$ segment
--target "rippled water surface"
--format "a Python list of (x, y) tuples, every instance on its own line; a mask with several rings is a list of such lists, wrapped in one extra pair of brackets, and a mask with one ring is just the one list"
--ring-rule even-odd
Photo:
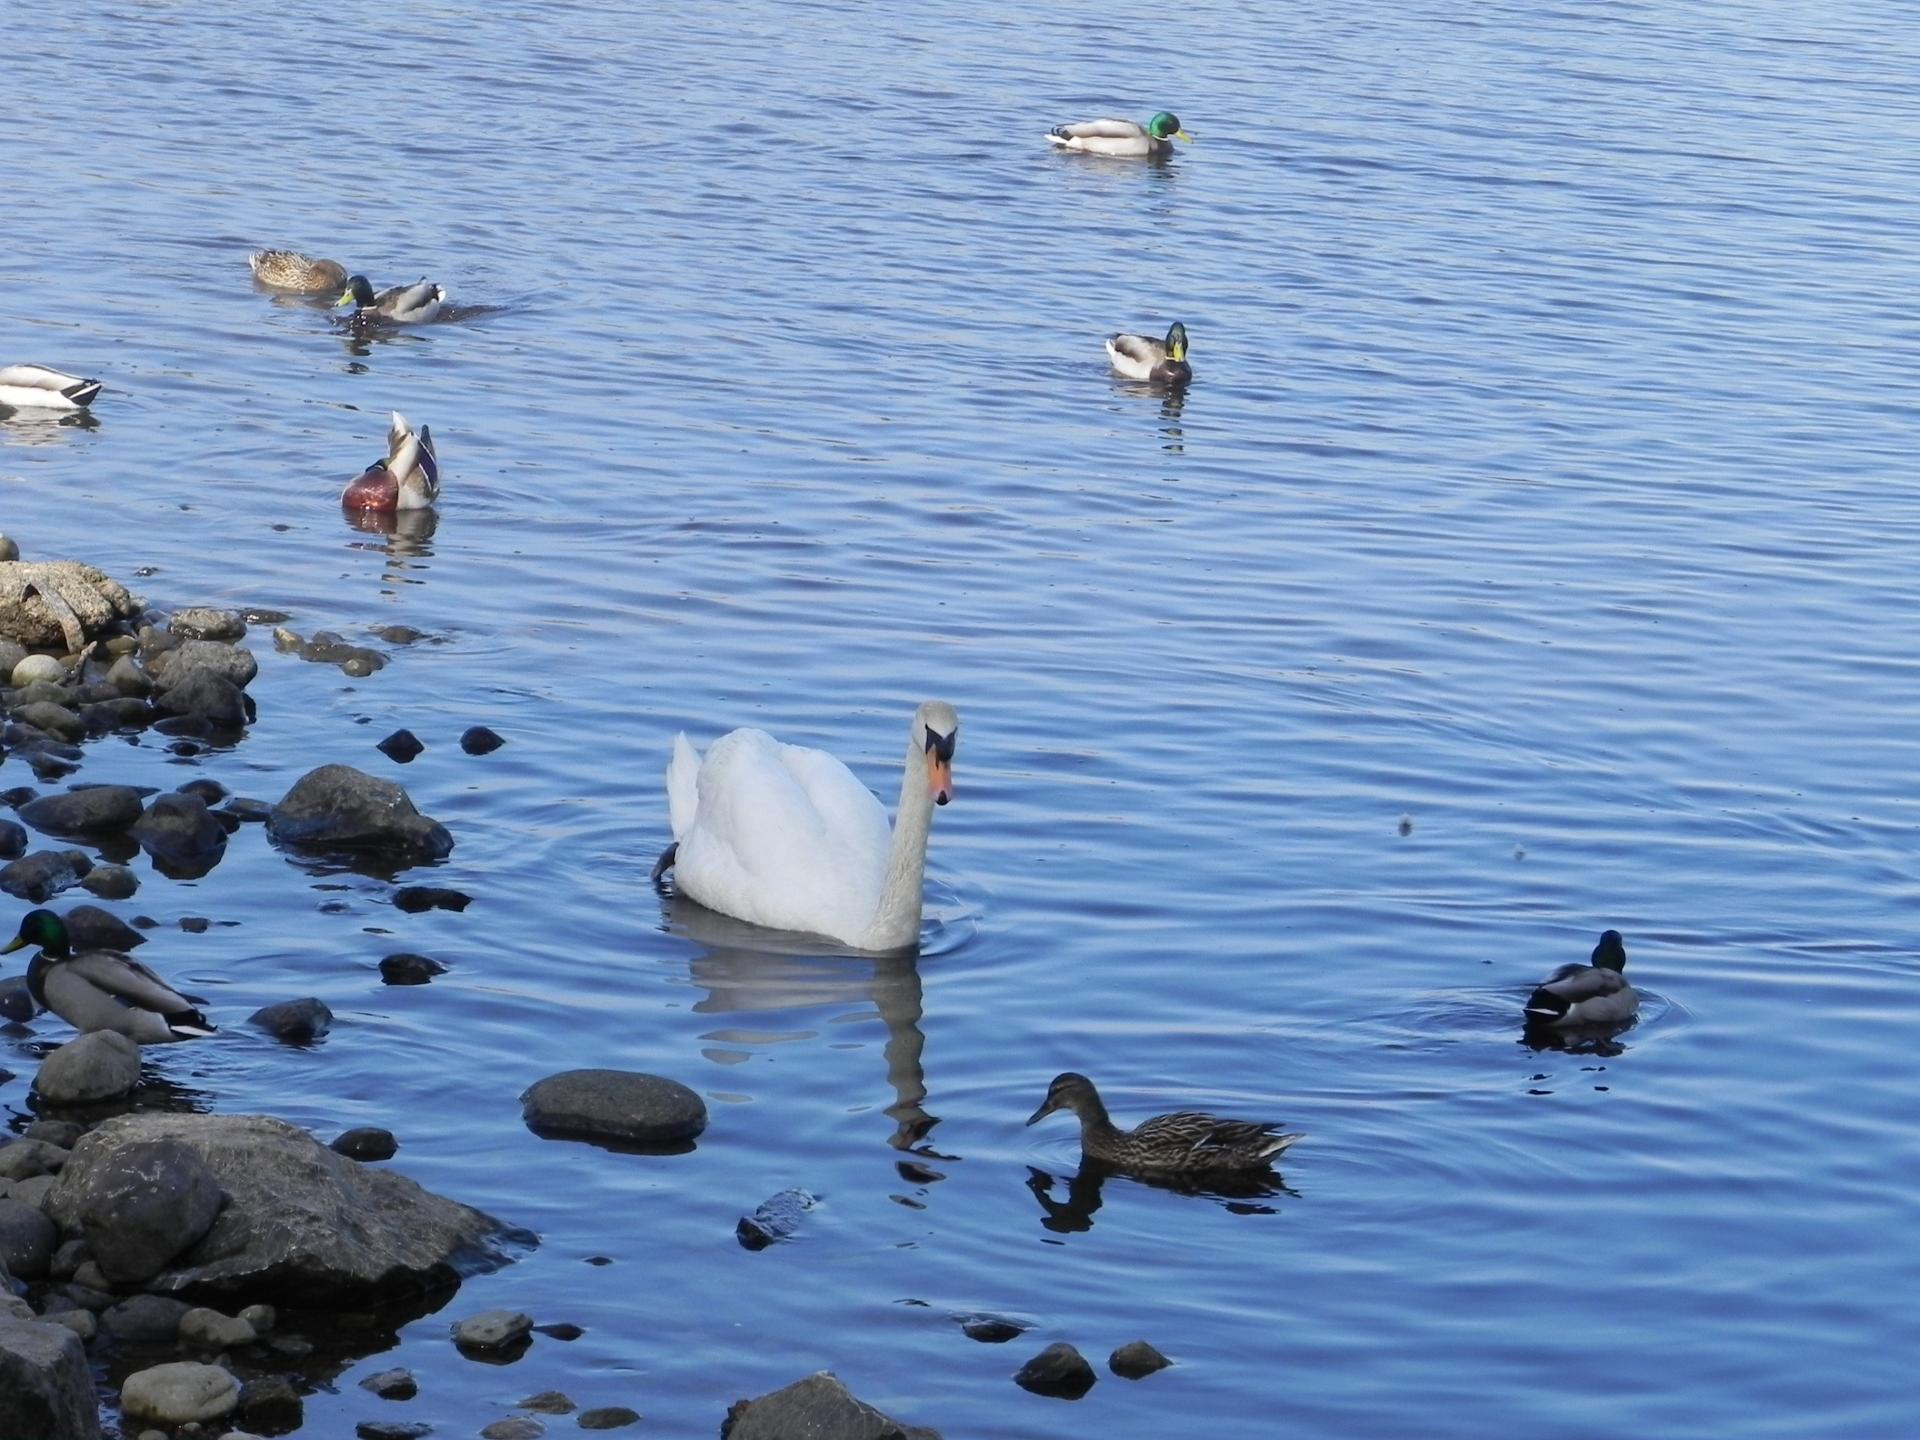
[[(474, 894), (465, 913), (401, 914), (385, 881), (295, 866), (250, 828), (204, 881), (144, 880), (126, 911), (161, 922), (142, 958), (207, 996), (225, 1034), (151, 1059), (206, 1107), (397, 1131), (399, 1170), (539, 1234), (540, 1245), (308, 1397), (311, 1433), (401, 1417), (467, 1435), (539, 1389), (643, 1411), (647, 1434), (711, 1435), (729, 1402), (830, 1366), (869, 1402), (954, 1437), (1230, 1435), (1893, 1437), (1920, 1432), (1906, 1344), (1920, 1324), (1912, 1202), (1920, 512), (1913, 480), (1919, 42), (1911, 13), (1798, 4), (971, 6), (965, 12), (809, 4), (378, 7), (325, 8), (123, 3), (36, 11), (9, 49), (0, 361), (37, 360), (107, 381), (91, 423), (0, 422), (0, 524), (31, 557), (75, 555), (130, 579), (153, 603), (270, 607), (390, 653), (366, 680), (278, 653), (257, 628), (259, 722), (236, 749), (182, 759), (155, 738), (97, 741), (77, 778), (170, 785), (200, 774), (269, 800), (323, 759), (397, 777), (458, 839), (433, 880)], [(906, 717), (929, 694), (961, 710), (956, 799), (935, 824), (926, 945), (916, 961), (799, 952), (662, 907), (645, 874), (667, 831), (661, 774), (677, 729), (703, 741), (742, 722), (836, 751), (891, 802)], [(1250, 1200), (1081, 1181), (1069, 1122), (1021, 1126), (1056, 1070), (1095, 1077), (1123, 1120), (1196, 1104), (1304, 1128), (1278, 1193)], [(692, 1154), (636, 1157), (531, 1136), (516, 1099), (534, 1079), (582, 1063), (672, 1074), (706, 1095), (713, 1121)], [(385, 284), (427, 274), (450, 284), (465, 316), (365, 346), (250, 286), (246, 251), (286, 243), (341, 257)], [(1617, 1054), (1533, 1053), (1518, 1042), (1525, 985), (1618, 926), (1649, 1006)], [(358, 532), (334, 504), (397, 408), (434, 427), (447, 489), (430, 535)], [(1057, 120), (1167, 106), (1199, 137), (1164, 165), (1060, 155), (1040, 140)], [(1112, 380), (1100, 336), (1178, 319), (1191, 330), (1196, 381), (1182, 400)], [(446, 1321), (497, 1304), (586, 1328), (498, 1370), (456, 1356)], [(1104, 1378), (1073, 1405), (1016, 1389), (1011, 1371), (1056, 1338), (1092, 1356)], [(293, 1051), (247, 1030), (253, 1006), (305, 993), (338, 1012), (324, 1043)], [(749, 1254), (735, 1219), (788, 1185), (822, 1196), (793, 1242)], [(1107, 1351), (1144, 1336), (1177, 1362), (1139, 1385), (1105, 1375)], [(376, 962), (404, 949), (452, 967), (426, 988), (383, 987)], [(352, 1382), (396, 1362), (421, 1374), (421, 1399), (389, 1406)], [(3, 1041), (15, 1112), (51, 1019)], [(952, 1317), (983, 1310), (1033, 1325), (1006, 1347), (966, 1339)], [(430, 748), (403, 770), (372, 746), (404, 724)], [(483, 759), (454, 744), (476, 722), (509, 740)]]

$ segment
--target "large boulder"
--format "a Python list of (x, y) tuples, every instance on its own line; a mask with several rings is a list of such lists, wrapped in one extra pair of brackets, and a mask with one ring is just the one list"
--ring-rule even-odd
[(98, 1440), (98, 1403), (80, 1336), (66, 1326), (0, 1316), (0, 1435), (15, 1437), (56, 1437), (60, 1440)]
[(304, 775), (272, 810), (267, 823), (270, 836), (283, 845), (322, 851), (362, 851), (410, 861), (442, 859), (452, 851), (454, 841), (445, 827), (418, 812), (404, 788), (342, 764), (328, 764)]
[(941, 1440), (936, 1430), (905, 1425), (855, 1398), (831, 1372), (821, 1371), (761, 1397), (737, 1402), (730, 1409), (720, 1431), (722, 1440), (856, 1440)]
[(190, 639), (155, 655), (149, 663), (150, 670), (157, 672), (159, 685), (163, 693), (185, 683), (197, 673), (213, 673), (243, 690), (255, 677), (259, 666), (252, 653), (241, 647), (212, 640)]
[(402, 1175), (359, 1165), (325, 1148), (306, 1132), (273, 1117), (149, 1113), (122, 1116), (104, 1122), (78, 1143), (47, 1200), (48, 1212), (68, 1231), (81, 1226), (98, 1177), (132, 1145), (172, 1138), (197, 1154), (229, 1198), (205, 1236), (146, 1283), (149, 1290), (206, 1300), (242, 1298), (309, 1306), (364, 1303), (454, 1283), (461, 1275), (499, 1263), (498, 1253), (486, 1248), (499, 1223), (479, 1212), (434, 1194)]
[(223, 1201), (222, 1186), (195, 1150), (175, 1139), (162, 1139), (124, 1145), (90, 1170), (69, 1213), (78, 1214), (80, 1228), (105, 1276), (119, 1288), (146, 1281), (204, 1236), (214, 1222)]
[(230, 1372), (218, 1366), (188, 1361), (158, 1365), (126, 1376), (121, 1393), (121, 1411), (127, 1420), (149, 1420), (172, 1426), (215, 1420), (232, 1412), (238, 1404), (240, 1383)]
[(101, 571), (74, 561), (23, 562), (0, 561), (0, 636), (29, 647), (59, 647), (78, 652), (87, 639), (118, 620), (134, 618), (139, 609), (128, 591)]

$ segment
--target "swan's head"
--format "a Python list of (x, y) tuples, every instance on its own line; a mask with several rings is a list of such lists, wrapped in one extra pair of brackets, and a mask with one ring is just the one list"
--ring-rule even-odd
[(915, 713), (911, 733), (914, 750), (925, 754), (930, 795), (937, 805), (945, 806), (952, 797), (952, 761), (957, 740), (958, 720), (956, 711), (947, 702), (930, 700), (920, 704)]
[(1025, 1123), (1030, 1126), (1056, 1111), (1068, 1110), (1077, 1114), (1104, 1113), (1093, 1084), (1087, 1077), (1076, 1072), (1066, 1072), (1057, 1076), (1051, 1083), (1044, 1101)]

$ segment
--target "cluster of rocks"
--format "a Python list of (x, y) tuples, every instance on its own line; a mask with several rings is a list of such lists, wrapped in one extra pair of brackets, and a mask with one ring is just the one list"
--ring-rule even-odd
[[(275, 1328), (275, 1305), (354, 1307), (443, 1287), (500, 1262), (498, 1222), (390, 1172), (366, 1168), (283, 1121), (264, 1116), (133, 1114), (104, 1120), (90, 1130), (74, 1121), (40, 1120), (0, 1150), (0, 1435), (97, 1436), (97, 1401), (85, 1351), (94, 1344), (173, 1346), (190, 1356), (137, 1371), (124, 1382), (119, 1406), (124, 1421), (179, 1425), (234, 1421), (282, 1432), (299, 1424), (299, 1392), (282, 1376), (241, 1381), (218, 1360), (226, 1354), (257, 1348)], [(88, 1040), (128, 1043), (109, 1033)]]
[[(1032, 1393), (1063, 1399), (1079, 1399), (1091, 1389), (1096, 1379), (1092, 1366), (1074, 1346), (1065, 1342), (1056, 1342), (1028, 1360), (1014, 1376), (1015, 1382)], [(1116, 1348), (1109, 1357), (1109, 1367), (1116, 1376), (1137, 1381), (1173, 1363), (1147, 1341), (1137, 1340)]]

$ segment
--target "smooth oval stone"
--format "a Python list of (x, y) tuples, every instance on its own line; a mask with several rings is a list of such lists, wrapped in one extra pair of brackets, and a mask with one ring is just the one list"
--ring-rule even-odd
[(705, 1104), (695, 1092), (677, 1081), (649, 1074), (605, 1069), (581, 1069), (558, 1073), (534, 1084), (522, 1096), (524, 1120), (537, 1133), (546, 1132), (637, 1144), (673, 1144), (692, 1140), (704, 1130), (708, 1119)]

